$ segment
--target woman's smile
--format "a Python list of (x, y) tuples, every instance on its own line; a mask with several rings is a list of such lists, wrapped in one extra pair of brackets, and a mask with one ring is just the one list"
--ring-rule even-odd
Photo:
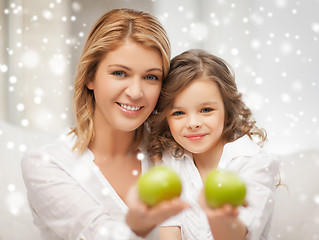
[(128, 114), (138, 114), (143, 107), (144, 106), (138, 106), (129, 104), (125, 104), (117, 102), (116, 102), (122, 111)]

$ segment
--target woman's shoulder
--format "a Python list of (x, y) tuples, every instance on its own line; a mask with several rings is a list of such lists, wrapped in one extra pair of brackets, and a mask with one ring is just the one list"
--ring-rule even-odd
[(79, 153), (73, 150), (73, 144), (72, 146), (73, 137), (69, 135), (63, 135), (52, 143), (37, 149), (31, 150), (24, 154), (21, 160), (21, 169), (23, 178), (26, 184), (31, 184), (35, 181), (48, 179), (48, 177), (55, 178), (54, 176), (60, 176), (60, 180), (63, 178), (69, 179), (73, 178), (74, 179), (82, 180), (91, 175), (95, 170), (92, 163), (94, 159), (93, 153), (88, 149), (82, 153)]
[(54, 153), (53, 149), (59, 150), (62, 149), (72, 149), (72, 143), (73, 145), (75, 141), (75, 137), (74, 134), (62, 133), (53, 141), (51, 142), (36, 148), (31, 149), (26, 152), (25, 155), (39, 154), (44, 153), (50, 153), (50, 152)]
[(38, 166), (41, 164), (49, 164), (49, 163), (58, 159), (65, 159), (75, 154), (75, 153), (72, 149), (73, 136), (65, 135), (67, 134), (62, 134), (53, 142), (40, 147), (29, 150), (23, 154), (21, 161), (22, 169), (23, 170), (30, 167)]

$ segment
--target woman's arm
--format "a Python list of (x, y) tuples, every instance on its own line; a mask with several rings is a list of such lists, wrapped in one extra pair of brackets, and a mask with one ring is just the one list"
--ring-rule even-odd
[(85, 164), (93, 164), (88, 161), (79, 159), (71, 164), (75, 170), (70, 167), (66, 161), (62, 162), (58, 161), (56, 156), (49, 155), (43, 152), (34, 152), (26, 154), (22, 160), (22, 170), (23, 176), (28, 193), (29, 200), (36, 222), (40, 228), (49, 229), (57, 235), (64, 239), (95, 239), (93, 240), (117, 239), (121, 235), (121, 239), (134, 240), (140, 239), (147, 235), (147, 239), (154, 239), (154, 233), (159, 238), (159, 231), (152, 231), (157, 224), (159, 222), (181, 210), (178, 206), (178, 204), (165, 206), (157, 209), (158, 211), (163, 210), (162, 214), (155, 211), (145, 211), (144, 215), (132, 216), (131, 221), (137, 223), (146, 216), (145, 220), (150, 220), (153, 216), (156, 221), (148, 221), (141, 230), (145, 234), (139, 234), (128, 226), (117, 209), (117, 204), (109, 194), (104, 194), (103, 190), (99, 185), (99, 181), (94, 178), (95, 174), (90, 171), (95, 171), (95, 168), (89, 167)]
[[(138, 197), (136, 186), (133, 186), (130, 191), (128, 195), (127, 202), (129, 209), (126, 218), (126, 222), (135, 233), (139, 236), (145, 237), (152, 229), (166, 220), (171, 217), (179, 213), (183, 210), (189, 207), (189, 205), (178, 198), (162, 202), (153, 207), (149, 207), (142, 202)], [(161, 239), (176, 239), (169, 234), (173, 234), (173, 231), (164, 231), (167, 237)]]

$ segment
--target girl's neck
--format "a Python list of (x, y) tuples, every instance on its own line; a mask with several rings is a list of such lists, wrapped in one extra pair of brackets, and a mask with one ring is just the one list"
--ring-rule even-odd
[(212, 170), (217, 168), (219, 163), (223, 152), (224, 142), (220, 141), (220, 143), (213, 148), (206, 152), (197, 154), (193, 154), (193, 156), (194, 162), (200, 174), (203, 181), (205, 180), (208, 173)]

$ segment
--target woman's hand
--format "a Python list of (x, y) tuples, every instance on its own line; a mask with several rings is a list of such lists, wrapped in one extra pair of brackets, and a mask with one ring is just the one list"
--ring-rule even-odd
[[(238, 217), (239, 213), (238, 208), (233, 206), (229, 204), (225, 204), (219, 208), (211, 208), (207, 203), (203, 191), (202, 191), (199, 198), (199, 203), (202, 208), (206, 214), (213, 235), (215, 240), (221, 239), (226, 240), (244, 239), (247, 233), (247, 227), (242, 223)], [(245, 203), (245, 208), (247, 205)]]
[(138, 196), (137, 187), (133, 186), (130, 191), (127, 197), (127, 205), (129, 210), (126, 216), (126, 222), (135, 233), (140, 236), (145, 237), (152, 229), (166, 220), (171, 217), (179, 213), (183, 210), (190, 207), (189, 204), (182, 201), (178, 198), (174, 198), (170, 200), (161, 202), (153, 207), (148, 206), (140, 200)]

